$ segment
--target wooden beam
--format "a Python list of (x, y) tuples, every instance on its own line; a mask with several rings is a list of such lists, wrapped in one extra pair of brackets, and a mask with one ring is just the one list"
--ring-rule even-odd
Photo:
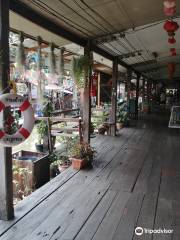
[[(12, 152), (11, 148), (4, 147), (0, 144), (0, 151), (1, 155), (0, 162), (0, 219), (3, 220), (9, 220), (13, 218), (14, 216), (13, 199), (13, 195), (12, 172)], [(0, 0), (0, 38), (1, 60), (0, 65), (1, 71), (0, 82), (1, 86), (1, 90), (7, 89), (9, 77), (8, 71), (9, 73), (9, 0)], [(3, 127), (4, 114), (1, 113), (0, 120), (0, 127)]]
[(112, 136), (116, 136), (116, 118), (117, 102), (117, 88), (118, 72), (118, 58), (116, 57), (113, 62), (113, 67), (112, 84), (112, 96), (111, 100), (112, 106), (111, 110), (111, 114), (110, 119), (112, 124), (113, 123), (110, 127), (111, 127), (111, 131), (110, 132)]
[[(10, 3), (10, 10), (18, 14), (36, 24), (51, 32), (64, 38), (79, 45), (84, 47), (87, 46), (89, 40), (86, 38), (84, 38), (77, 34), (68, 30), (64, 27), (52, 21), (47, 17), (37, 12), (26, 4), (17, 0), (11, 0)], [(114, 57), (114, 56), (110, 54), (98, 46), (94, 44), (91, 44), (91, 50), (108, 59), (112, 61), (113, 61)], [(118, 61), (122, 66), (126, 68), (130, 68), (131, 67), (124, 62), (119, 59)]]
[(76, 34), (66, 30), (64, 27), (60, 26), (52, 21), (47, 17), (37, 12), (30, 7), (26, 4), (16, 0), (11, 0), (10, 3), (10, 10), (20, 15), (25, 18), (49, 31), (54, 33), (58, 35), (63, 37), (68, 40), (84, 46), (86, 45), (86, 40), (80, 37)]

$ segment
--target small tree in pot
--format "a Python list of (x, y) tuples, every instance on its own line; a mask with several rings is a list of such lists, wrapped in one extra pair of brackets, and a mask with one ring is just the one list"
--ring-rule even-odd
[(70, 159), (72, 162), (72, 167), (77, 170), (83, 169), (84, 168), (89, 165), (89, 166), (93, 164), (92, 163), (94, 156), (95, 152), (94, 148), (92, 148), (89, 144), (82, 142), (84, 143), (80, 143), (73, 145), (70, 151)]

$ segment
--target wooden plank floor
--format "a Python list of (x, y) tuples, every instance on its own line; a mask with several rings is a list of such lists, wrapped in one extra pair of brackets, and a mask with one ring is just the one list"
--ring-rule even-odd
[[(140, 118), (138, 122), (134, 122), (130, 128), (125, 128), (120, 131), (117, 137), (101, 136), (92, 139), (92, 143), (96, 148), (98, 153), (94, 162), (94, 168), (78, 172), (71, 169), (69, 169), (38, 190), (29, 197), (16, 206), (16, 217), (13, 221), (7, 222), (0, 221), (0, 239), (3, 240), (108, 240), (164, 240), (169, 239), (176, 240), (180, 240), (180, 192), (179, 188), (180, 184), (180, 133), (176, 130), (167, 128), (167, 118), (163, 115), (148, 115)], [(163, 234), (144, 234), (138, 237), (135, 233), (135, 227), (140, 227), (148, 229), (162, 229), (173, 230), (173, 233)]]

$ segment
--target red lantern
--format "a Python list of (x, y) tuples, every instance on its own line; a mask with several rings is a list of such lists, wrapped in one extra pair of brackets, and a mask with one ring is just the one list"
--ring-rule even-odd
[(164, 14), (169, 17), (171, 17), (175, 15), (176, 13), (176, 7), (174, 7), (168, 8), (164, 7)]
[(174, 20), (167, 20), (164, 25), (164, 29), (169, 33), (169, 32), (172, 33), (173, 31), (173, 33), (177, 31), (179, 27), (178, 23), (173, 21)]
[(172, 56), (176, 56), (177, 54), (176, 53), (176, 49), (175, 48), (171, 48), (170, 51)]
[(175, 0), (166, 0), (168, 1), (164, 1), (164, 7), (169, 8), (171, 8), (176, 7), (176, 3)]
[(95, 97), (97, 94), (97, 90), (96, 92), (97, 89), (98, 75), (99, 74), (95, 73), (93, 74), (91, 79), (92, 79), (91, 83), (91, 87), (90, 96)]
[(169, 73), (174, 73), (175, 71), (175, 63), (171, 62), (173, 63), (168, 63), (168, 69)]
[(176, 42), (176, 38), (175, 40), (174, 36), (173, 36), (169, 38), (168, 41), (169, 44), (175, 44)]

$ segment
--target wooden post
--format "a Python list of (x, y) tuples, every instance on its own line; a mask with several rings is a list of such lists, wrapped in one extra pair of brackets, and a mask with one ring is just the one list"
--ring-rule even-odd
[(126, 85), (127, 91), (127, 101), (128, 111), (128, 115), (130, 115), (129, 110), (130, 98), (131, 84), (132, 72), (133, 71), (128, 69), (127, 72), (127, 81)]
[(100, 90), (101, 84), (100, 86), (101, 79), (101, 75), (102, 74), (98, 73), (98, 92), (97, 97), (98, 95), (98, 102), (97, 100), (98, 106), (99, 108), (100, 106), (100, 94), (101, 88)]
[(150, 102), (150, 82), (151, 81), (147, 80), (147, 99), (148, 105)]
[[(91, 99), (90, 95), (91, 83), (91, 68), (90, 70), (87, 74), (86, 79), (87, 77), (87, 85), (84, 89), (83, 93), (82, 93), (83, 95), (81, 99), (81, 104), (83, 112), (83, 138), (84, 142), (89, 143), (90, 143), (90, 134), (91, 116)], [(91, 46), (90, 41), (86, 47), (85, 47), (84, 51), (84, 55), (87, 56), (92, 62), (92, 57)]]
[(145, 79), (143, 79), (142, 93), (142, 105), (144, 103), (145, 97)]
[[(3, 220), (9, 220), (13, 218), (14, 216), (13, 199), (13, 195), (12, 172), (12, 149), (9, 147), (4, 147), (0, 145), (0, 151), (1, 155), (0, 162), (0, 219)], [(0, 0), (0, 45), (1, 57), (0, 66), (1, 74), (0, 78), (1, 90), (2, 90), (6, 89), (8, 85), (9, 60), (9, 1), (7, 0)], [(3, 124), (4, 114), (1, 114), (0, 119), (0, 126), (1, 128)]]
[(116, 118), (117, 102), (117, 88), (118, 72), (118, 58), (116, 57), (113, 62), (113, 66), (112, 83), (112, 96), (111, 100), (112, 104), (110, 120), (112, 124), (110, 124), (111, 130), (111, 132), (110, 130), (112, 136), (116, 136)]
[(139, 86), (140, 76), (141, 75), (137, 74), (136, 87), (136, 96), (135, 111), (135, 117), (138, 118), (138, 107), (139, 93)]

